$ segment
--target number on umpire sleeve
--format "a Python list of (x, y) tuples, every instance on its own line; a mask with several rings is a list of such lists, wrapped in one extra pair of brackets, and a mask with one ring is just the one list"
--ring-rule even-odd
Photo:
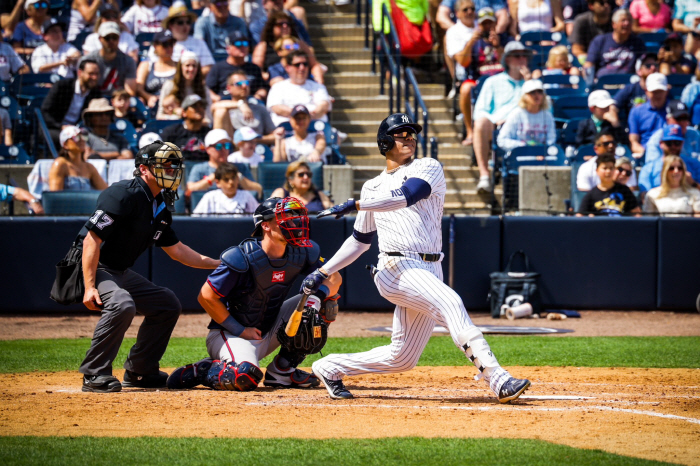
[(114, 221), (112, 218), (101, 210), (97, 210), (94, 214), (90, 219), (91, 222), (96, 225), (96, 227), (102, 230), (105, 227), (112, 224)]

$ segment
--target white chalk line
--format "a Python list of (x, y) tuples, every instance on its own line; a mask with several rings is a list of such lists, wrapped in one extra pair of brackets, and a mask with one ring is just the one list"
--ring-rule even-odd
[[(302, 406), (305, 408), (353, 408), (358, 409), (362, 408), (377, 409), (438, 410), (481, 411), (531, 411), (554, 412), (579, 411), (588, 411), (592, 409), (615, 412), (640, 415), (685, 421), (691, 423), (700, 424), (700, 419), (656, 412), (596, 405), (581, 407), (535, 407), (514, 405), (502, 406), (484, 406), (480, 407), (464, 406), (422, 406), (380, 405), (344, 404), (337, 403), (333, 404), (313, 403)], [(258, 402), (245, 403), (246, 406), (266, 406), (289, 405), (290, 399), (288, 402), (280, 401)], [(296, 407), (299, 407), (298, 399), (294, 400)]]

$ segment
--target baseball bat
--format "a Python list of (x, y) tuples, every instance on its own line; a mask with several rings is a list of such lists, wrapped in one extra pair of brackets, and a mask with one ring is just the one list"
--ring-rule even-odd
[(294, 337), (297, 332), (302, 318), (303, 310), (309, 296), (308, 294), (302, 294), (301, 298), (286, 327), (285, 330), (286, 335), (290, 337)]

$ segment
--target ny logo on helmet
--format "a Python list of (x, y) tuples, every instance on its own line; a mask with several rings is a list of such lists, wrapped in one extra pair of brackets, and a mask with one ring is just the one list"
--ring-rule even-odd
[(405, 115), (405, 114), (401, 116), (402, 120), (402, 122), (407, 123), (411, 122), (410, 121), (407, 115)]

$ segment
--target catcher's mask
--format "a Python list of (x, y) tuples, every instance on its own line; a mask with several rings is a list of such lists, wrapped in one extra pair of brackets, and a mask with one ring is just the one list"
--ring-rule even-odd
[(291, 197), (284, 198), (270, 198), (266, 200), (257, 207), (254, 215), (255, 229), (252, 236), (262, 236), (262, 223), (265, 221), (275, 220), (287, 242), (291, 245), (299, 247), (312, 247), (309, 238), (309, 220), (306, 207), (298, 199)]
[(168, 191), (176, 192), (183, 176), (184, 170), (184, 158), (179, 148), (174, 144), (170, 142), (155, 141), (154, 143), (144, 146), (138, 153), (135, 159), (135, 163), (137, 168), (141, 165), (147, 165), (150, 171), (154, 176), (159, 187)]

